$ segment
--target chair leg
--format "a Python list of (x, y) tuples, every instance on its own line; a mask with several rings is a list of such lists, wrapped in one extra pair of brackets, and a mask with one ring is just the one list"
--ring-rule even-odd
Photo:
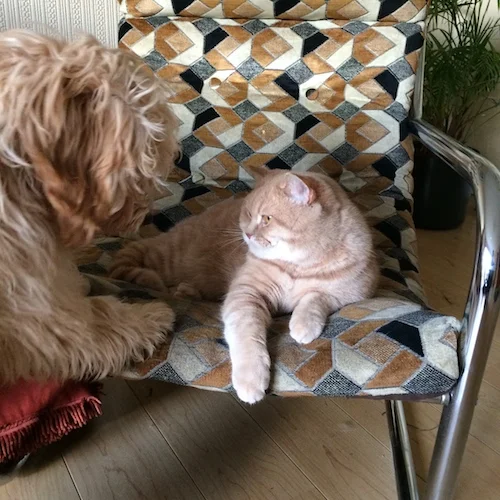
[(481, 379), (477, 380), (468, 369), (467, 376), (462, 376), (451, 396), (449, 404), (443, 408), (427, 482), (427, 500), (452, 500), (456, 485), (461, 461), (464, 453), (478, 395)]
[(392, 447), (396, 481), (399, 500), (418, 500), (419, 496), (417, 481), (413, 460), (410, 441), (405, 418), (404, 407), (402, 401), (386, 401), (386, 410)]

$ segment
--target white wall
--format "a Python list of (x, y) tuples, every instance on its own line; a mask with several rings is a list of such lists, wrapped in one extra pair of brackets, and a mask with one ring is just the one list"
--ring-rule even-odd
[[(478, 126), (489, 116), (480, 116), (477, 121), (478, 125), (473, 132), (468, 142), (472, 146), (476, 148), (480, 153), (491, 161), (500, 169), (500, 113), (495, 116), (483, 126)], [(490, 0), (488, 12), (491, 19), (498, 19), (500, 15), (497, 0)], [(500, 52), (500, 29), (494, 41), (496, 47)], [(500, 84), (494, 93), (492, 97), (500, 100)], [(500, 106), (493, 112), (489, 114), (492, 115), (500, 111)]]
[(117, 24), (119, 19), (118, 4), (117, 0), (0, 0), (0, 30), (12, 28), (22, 28), (29, 29), (44, 33), (61, 35), (67, 38), (72, 38), (80, 33), (89, 33), (94, 35), (103, 43), (109, 46), (117, 46)]

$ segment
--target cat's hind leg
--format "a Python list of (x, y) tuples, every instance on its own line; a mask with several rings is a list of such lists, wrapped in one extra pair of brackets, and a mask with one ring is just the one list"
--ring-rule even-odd
[(129, 244), (116, 254), (109, 270), (109, 275), (111, 278), (118, 279), (137, 284), (153, 290), (162, 291), (166, 291), (166, 286), (156, 269), (161, 263), (153, 263), (149, 262), (153, 257), (151, 248), (146, 242), (138, 241)]

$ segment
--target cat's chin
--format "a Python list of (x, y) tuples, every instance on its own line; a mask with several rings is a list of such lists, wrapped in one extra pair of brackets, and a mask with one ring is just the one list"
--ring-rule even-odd
[(285, 242), (278, 241), (273, 245), (263, 247), (255, 242), (249, 242), (247, 243), (250, 253), (257, 258), (264, 260), (275, 261), (277, 260), (295, 264), (299, 262), (301, 256), (295, 254), (298, 253), (291, 250)]

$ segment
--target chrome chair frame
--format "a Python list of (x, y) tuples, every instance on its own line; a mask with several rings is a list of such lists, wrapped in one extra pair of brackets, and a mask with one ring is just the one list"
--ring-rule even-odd
[[(459, 337), (459, 353), (460, 377), (454, 389), (439, 401), (444, 405), (429, 471), (426, 496), (426, 500), (449, 500), (453, 498), (459, 470), (465, 447), (500, 309), (500, 171), (489, 161), (422, 120), (417, 107), (416, 116), (411, 123), (411, 132), (423, 145), (448, 164), (471, 184), (477, 205), (477, 234), (474, 270)], [(387, 411), (399, 497), (402, 500), (415, 500), (419, 498), (410, 444), (404, 413), (403, 403), (399, 401), (386, 401)]]

